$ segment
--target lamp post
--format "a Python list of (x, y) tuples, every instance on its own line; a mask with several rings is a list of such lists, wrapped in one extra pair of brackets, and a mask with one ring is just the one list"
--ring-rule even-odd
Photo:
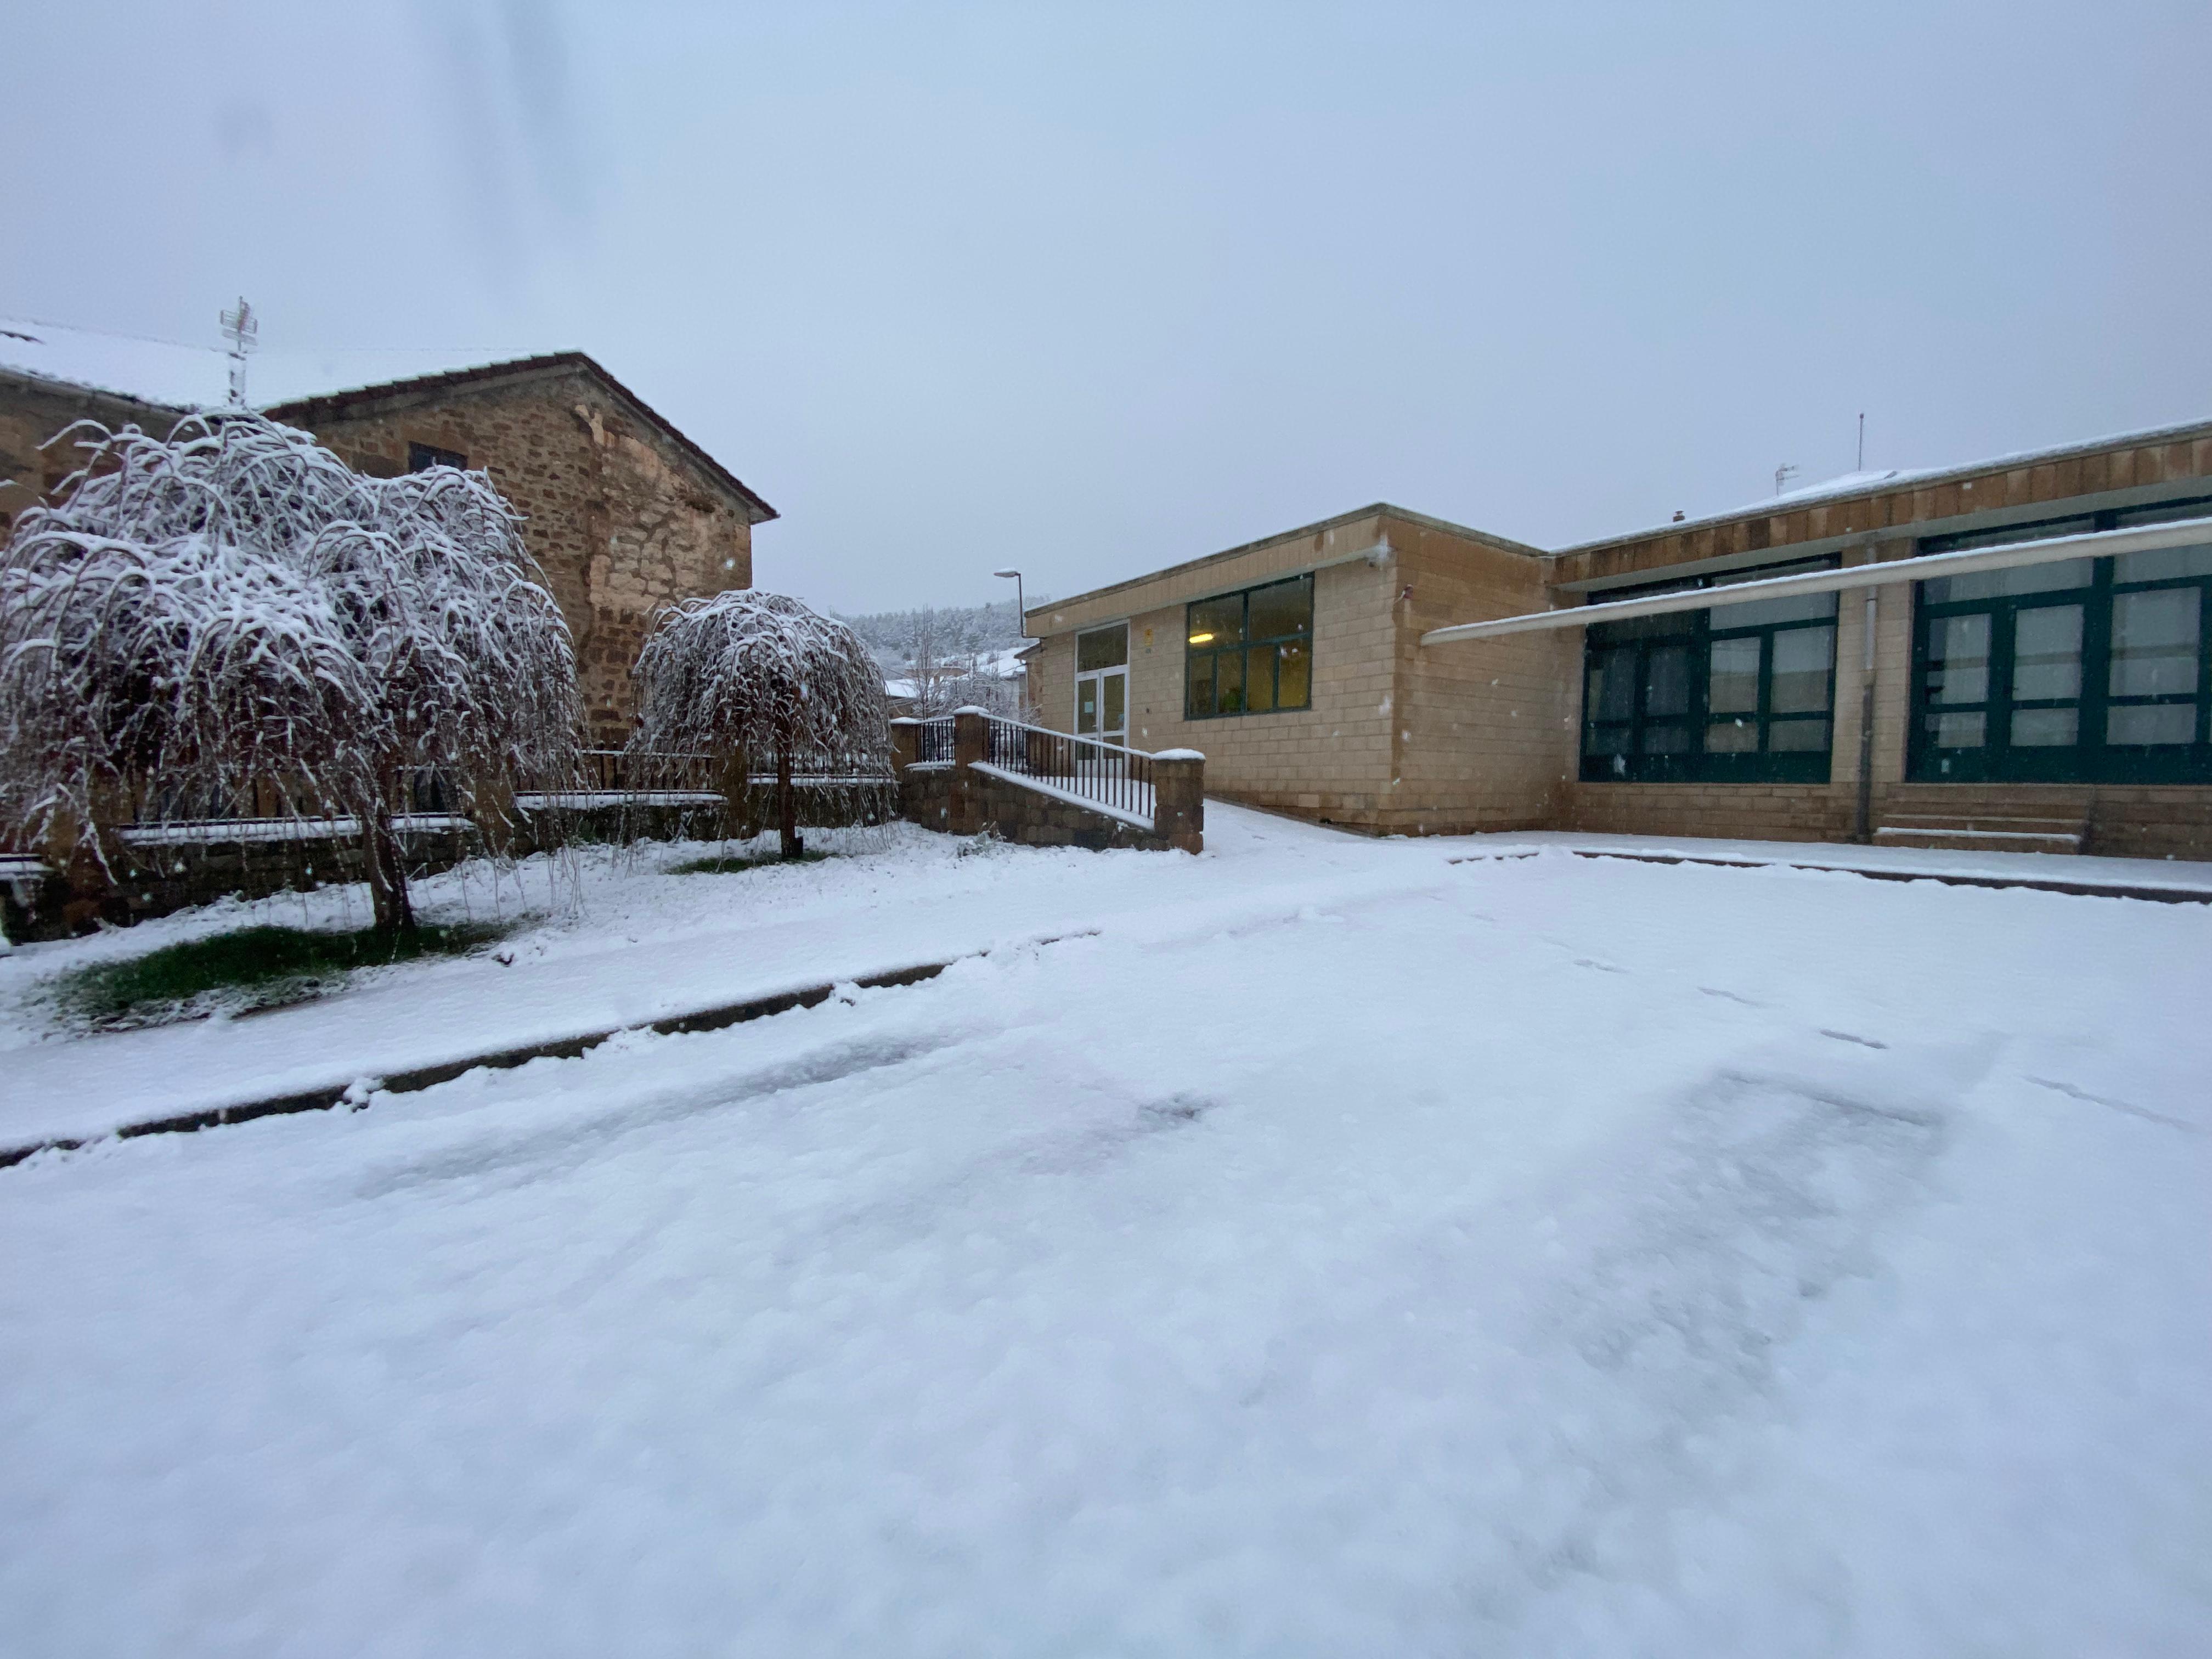
[[(1017, 569), (1003, 569), (994, 572), (995, 577), (1015, 580), (1017, 586), (1018, 623), (1027, 650), (1026, 611), (1022, 573)], [(1020, 697), (1024, 720), (1028, 719), (1032, 710), (1026, 659), (1024, 659)]]
[(994, 572), (995, 577), (1016, 580), (1017, 584), (1018, 605), (1018, 625), (1021, 628), (1023, 639), (1026, 640), (1030, 637), (1026, 631), (1026, 609), (1023, 589), (1022, 573), (1017, 569), (1003, 569)]

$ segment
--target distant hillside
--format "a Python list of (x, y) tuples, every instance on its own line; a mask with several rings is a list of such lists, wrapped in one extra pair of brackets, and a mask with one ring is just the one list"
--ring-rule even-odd
[(1004, 604), (898, 611), (842, 617), (871, 649), (895, 696), (913, 701), (915, 714), (932, 716), (964, 704), (975, 704), (1012, 714), (1018, 710), (1018, 669), (1010, 654), (1023, 644), (1016, 605)]
[(1020, 647), (1023, 641), (1016, 606), (1011, 599), (1007, 603), (963, 607), (933, 607), (842, 617), (890, 672), (912, 667), (921, 657), (977, 657)]

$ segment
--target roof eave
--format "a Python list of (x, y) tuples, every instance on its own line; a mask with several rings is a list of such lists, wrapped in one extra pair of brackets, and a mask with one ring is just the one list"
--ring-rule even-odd
[(319, 413), (339, 413), (362, 402), (564, 370), (578, 370), (588, 374), (669, 441), (744, 506), (750, 524), (759, 524), (781, 517), (776, 509), (586, 352), (570, 350), (389, 381), (265, 405), (262, 411), (273, 418), (309, 420)]

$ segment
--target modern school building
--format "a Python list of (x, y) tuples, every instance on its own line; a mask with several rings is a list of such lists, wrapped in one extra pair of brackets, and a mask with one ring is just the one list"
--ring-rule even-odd
[(1378, 834), (1530, 829), (2212, 857), (2212, 421), (1936, 471), (1861, 474), (1736, 512), (1550, 551), (1382, 503), (1030, 609), (1030, 694), (1041, 724), (1150, 750), (1189, 747), (1206, 753), (1208, 793)]

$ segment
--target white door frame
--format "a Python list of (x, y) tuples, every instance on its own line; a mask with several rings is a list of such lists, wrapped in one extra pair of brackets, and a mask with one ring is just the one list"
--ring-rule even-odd
[[(1125, 746), (1128, 740), (1129, 717), (1127, 641), (1127, 623), (1107, 624), (1122, 629), (1124, 642), (1123, 661), (1118, 665), (1076, 672), (1073, 727), (1080, 735), (1094, 737)], [(1109, 728), (1105, 723), (1109, 705), (1105, 682), (1116, 678), (1120, 679), (1120, 725)], [(1083, 723), (1085, 696), (1087, 687), (1095, 700), (1096, 717), (1091, 729), (1085, 732)], [(1079, 663), (1081, 635), (1078, 635)], [(1085, 629), (1085, 633), (1103, 631)]]

